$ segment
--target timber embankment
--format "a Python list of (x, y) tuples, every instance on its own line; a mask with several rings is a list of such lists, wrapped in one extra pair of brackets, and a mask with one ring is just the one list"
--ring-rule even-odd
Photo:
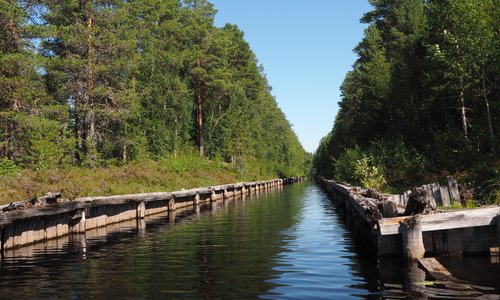
[(1, 252), (2, 258), (7, 250), (66, 236), (79, 236), (84, 235), (86, 231), (122, 222), (137, 219), (137, 226), (141, 225), (143, 219), (147, 216), (163, 213), (169, 213), (169, 219), (175, 219), (176, 210), (192, 209), (196, 210), (215, 201), (227, 201), (239, 196), (252, 195), (266, 190), (282, 188), (284, 185), (302, 181), (303, 178), (295, 177), (290, 178), (232, 184), (178, 191), (122, 195), (103, 197), (93, 197), (79, 198), (72, 200), (59, 200), (60, 194), (52, 194), (22, 202), (15, 202), (8, 205), (0, 206), (0, 230)]
[(408, 192), (403, 195), (385, 195), (336, 181), (319, 178), (318, 182), (322, 187), (345, 213), (345, 219), (348, 227), (366, 243), (376, 249), (378, 256), (402, 256), (412, 259), (432, 255), (459, 253), (466, 255), (490, 255), (498, 260), (498, 256), (500, 244), (500, 205), (471, 209), (448, 210), (447, 207), (454, 201), (460, 201), (456, 182), (450, 177), (447, 186), (440, 187), (438, 184), (426, 185)]

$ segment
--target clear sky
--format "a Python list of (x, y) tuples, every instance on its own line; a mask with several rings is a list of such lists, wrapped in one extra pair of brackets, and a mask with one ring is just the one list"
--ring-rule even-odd
[(246, 38), (264, 69), (279, 106), (283, 110), (305, 149), (310, 152), (315, 152), (321, 138), (331, 130), (338, 107), (337, 103), (340, 99), (340, 86), (347, 71), (349, 71), (356, 57), (352, 50), (361, 39), (365, 25), (359, 23), (360, 17), (372, 8), (366, 0), (211, 0), (217, 10), (216, 25), (221, 26), (227, 23), (235, 24), (244, 31)]

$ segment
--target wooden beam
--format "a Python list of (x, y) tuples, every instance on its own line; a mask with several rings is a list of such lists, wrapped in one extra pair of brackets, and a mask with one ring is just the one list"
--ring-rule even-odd
[(0, 215), (0, 225), (9, 224), (16, 220), (32, 218), (42, 216), (46, 216), (67, 213), (72, 211), (89, 207), (88, 203), (79, 202), (71, 201), (56, 204), (48, 205), (21, 210), (18, 210), (9, 212), (5, 212)]
[(137, 194), (119, 195), (100, 197), (89, 197), (77, 198), (73, 201), (78, 202), (90, 202), (98, 204), (104, 204), (102, 203), (113, 204), (123, 204), (129, 201), (143, 201), (147, 202), (151, 201), (168, 200), (172, 198), (172, 193), (158, 192), (156, 193), (145, 193)]
[[(491, 206), (493, 207), (480, 208), (440, 213), (422, 215), (422, 232), (472, 227), (487, 226), (496, 224), (496, 217), (500, 212), (500, 206)], [(399, 223), (411, 217), (398, 217), (396, 218), (386, 218), (378, 221), (378, 227), (381, 235), (392, 235), (401, 233)]]

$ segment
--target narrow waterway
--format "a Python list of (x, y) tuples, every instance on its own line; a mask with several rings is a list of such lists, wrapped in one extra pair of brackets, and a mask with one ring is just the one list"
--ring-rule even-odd
[(85, 299), (89, 298), (110, 299), (148, 299), (191, 298), (235, 299), (261, 298), (270, 299), (330, 299), (394, 297), (404, 297), (412, 294), (406, 264), (398, 260), (385, 261), (382, 268), (379, 258), (362, 255), (362, 249), (352, 241), (350, 233), (332, 203), (316, 185), (306, 182), (256, 196), (231, 201), (214, 203), (212, 208), (180, 214), (173, 220), (166, 215), (146, 220), (145, 227), (132, 223), (87, 233), (86, 239), (65, 239), (17, 251), (14, 258), (4, 257), (0, 272), (0, 299), (39, 299), (58, 298)]

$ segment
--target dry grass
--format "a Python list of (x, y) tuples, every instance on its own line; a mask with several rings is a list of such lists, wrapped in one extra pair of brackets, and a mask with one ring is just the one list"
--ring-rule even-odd
[[(159, 162), (148, 160), (116, 167), (88, 169), (75, 167), (39, 171), (27, 170), (22, 170), (6, 176), (0, 176), (0, 203), (7, 203), (44, 195), (49, 192), (61, 192), (64, 198), (70, 199), (87, 196), (103, 196), (121, 194), (168, 191), (223, 184), (253, 179), (251, 175), (244, 178), (239, 178), (236, 171), (229, 165), (219, 162), (212, 162), (200, 158), (184, 157), (185, 158), (166, 159)], [(258, 178), (263, 180), (268, 178)]]

